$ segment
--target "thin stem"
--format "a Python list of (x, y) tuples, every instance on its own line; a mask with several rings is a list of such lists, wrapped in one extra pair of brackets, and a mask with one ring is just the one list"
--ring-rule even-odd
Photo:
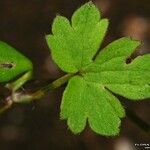
[(28, 71), (30, 72), (26, 72), (25, 74), (15, 81), (11, 83), (6, 84), (6, 87), (14, 92), (16, 91), (21, 87), (29, 80), (32, 78), (32, 71)]
[[(12, 96), (8, 96), (6, 99), (6, 103), (0, 109), (0, 113), (4, 112), (5, 111), (9, 108), (10, 108), (13, 103), (28, 103), (42, 98), (46, 95), (51, 91), (61, 86), (66, 83), (69, 79), (75, 75), (76, 74), (67, 74), (56, 80), (51, 83), (49, 83), (43, 87), (42, 87), (38, 90), (33, 93), (25, 93), (21, 91), (22, 92), (16, 92), (18, 91), (13, 92)], [(133, 112), (129, 110), (126, 110), (127, 117), (138, 126), (142, 129), (147, 132), (150, 130), (150, 125), (144, 121)], [(18, 89), (24, 82), (21, 81), (23, 81), (27, 81), (26, 78), (27, 77), (27, 80), (30, 74), (26, 74), (15, 82), (14, 81), (14, 85), (15, 89)], [(19, 82), (20, 80), (21, 82), (20, 84)]]
[(133, 112), (131, 110), (127, 109), (126, 112), (127, 117), (139, 127), (143, 130), (143, 131), (148, 132), (150, 131), (150, 125), (143, 120)]
[(45, 86), (40, 88), (40, 89), (33, 93), (20, 93), (22, 92), (18, 93), (20, 92), (17, 93), (17, 92), (13, 94), (12, 100), (17, 103), (26, 103), (30, 102), (34, 100), (37, 100), (42, 98), (46, 95), (51, 91), (61, 86), (67, 82), (73, 75), (74, 77), (74, 74), (67, 74), (62, 77), (58, 79), (51, 83), (49, 83)]

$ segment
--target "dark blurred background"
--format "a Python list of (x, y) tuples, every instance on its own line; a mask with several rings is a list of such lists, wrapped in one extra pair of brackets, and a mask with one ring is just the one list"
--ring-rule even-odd
[[(79, 135), (73, 135), (67, 128), (66, 122), (59, 119), (59, 108), (64, 87), (61, 87), (51, 93), (42, 100), (28, 105), (16, 105), (0, 116), (0, 150), (139, 150), (144, 148), (135, 147), (134, 143), (150, 143), (150, 136), (130, 120), (126, 118), (122, 120), (121, 131), (119, 136), (111, 138), (112, 137), (103, 137), (92, 132), (88, 127)], [(44, 36), (51, 32), (51, 24), (54, 18), (58, 14), (63, 15), (70, 18), (73, 12), (84, 3), (87, 1), (83, 0), (5, 0), (0, 0), (0, 40), (4, 41), (13, 46), (19, 50), (33, 61), (35, 70), (35, 79), (44, 81), (49, 79), (54, 80), (63, 75), (63, 74), (51, 59), (49, 50), (46, 43)], [(109, 30), (104, 42), (103, 46), (116, 39), (123, 36), (131, 37), (142, 41), (142, 46), (138, 48), (134, 55), (144, 54), (150, 52), (150, 0), (95, 0), (94, 2), (101, 11), (103, 17), (109, 18), (110, 22)], [(130, 108), (140, 117), (146, 122), (150, 123), (150, 109), (149, 111), (150, 102), (145, 100), (136, 102), (131, 101), (120, 97), (121, 100), (125, 108)]]

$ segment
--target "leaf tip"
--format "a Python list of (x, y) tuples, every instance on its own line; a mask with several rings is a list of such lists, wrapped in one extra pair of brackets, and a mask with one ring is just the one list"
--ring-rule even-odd
[(86, 121), (83, 125), (83, 123), (78, 123), (77, 125), (77, 122), (73, 122), (75, 121), (70, 118), (68, 118), (67, 123), (69, 131), (70, 129), (73, 133), (74, 134), (80, 134), (84, 129), (86, 125)]

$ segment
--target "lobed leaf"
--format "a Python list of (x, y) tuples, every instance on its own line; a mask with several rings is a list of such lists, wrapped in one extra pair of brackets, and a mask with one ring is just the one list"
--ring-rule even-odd
[(139, 46), (140, 44), (140, 42), (138, 41), (133, 40), (129, 38), (124, 37), (122, 38), (121, 38), (111, 43), (102, 50), (101, 51), (98, 55), (95, 60), (95, 62), (100, 64), (115, 58), (118, 57), (123, 57), (127, 58), (128, 57), (134, 52), (135, 48)]
[(67, 87), (66, 88), (63, 95), (63, 99), (61, 105), (61, 118), (64, 119), (68, 119), (68, 125), (71, 130), (76, 134), (76, 133), (80, 133), (85, 127), (87, 120), (88, 120), (90, 126), (95, 132), (100, 134), (109, 136), (118, 134), (119, 130), (120, 122), (120, 118), (124, 117), (125, 113), (123, 108), (118, 100), (99, 84), (86, 82), (83, 77), (77, 76), (70, 79), (70, 80)]
[(124, 109), (119, 101), (112, 93), (112, 92), (133, 100), (143, 99), (150, 97), (150, 77), (149, 79), (150, 71), (150, 53), (136, 58), (130, 63), (126, 64), (126, 60), (141, 43), (130, 38), (121, 38), (111, 43), (100, 51), (94, 60), (95, 55), (100, 47), (108, 27), (108, 19), (100, 19), (100, 14), (98, 10), (92, 2), (88, 2), (76, 11), (73, 15), (70, 23), (65, 17), (57, 16), (52, 25), (52, 35), (47, 35), (47, 42), (52, 52), (52, 57), (58, 66), (65, 72), (74, 73), (74, 77), (71, 78), (63, 94), (60, 113), (61, 119), (66, 119), (69, 127), (72, 132), (76, 134), (81, 132), (85, 127), (87, 121), (92, 130), (101, 135), (110, 136), (117, 135), (119, 132), (119, 128), (121, 120), (125, 115)]
[[(147, 54), (143, 56), (140, 56), (134, 59), (131, 63), (127, 64), (126, 63), (125, 61), (132, 52), (133, 47), (137, 47), (137, 42), (135, 42), (131, 40), (129, 42), (129, 38), (127, 44), (125, 44), (125, 43), (127, 39), (125, 38), (120, 40), (117, 40), (117, 46), (115, 43), (115, 49), (113, 46), (115, 42), (114, 42), (105, 48), (104, 47), (104, 51), (100, 52), (100, 53), (94, 63), (89, 66), (84, 70), (86, 73), (84, 76), (85, 80), (102, 84), (110, 90), (115, 93), (133, 100), (136, 99), (144, 99), (149, 97), (150, 95), (150, 77), (149, 79), (150, 71), (150, 54)], [(124, 49), (124, 53), (123, 51), (122, 54), (118, 52), (114, 55), (114, 50), (118, 51), (119, 47), (124, 42), (124, 46), (120, 48)], [(108, 56), (103, 52), (109, 53), (109, 55)], [(129, 47), (128, 43), (132, 43)], [(126, 50), (127, 51), (125, 57), (125, 50)], [(118, 54), (118, 58), (117, 56), (116, 54)], [(118, 44), (118, 49), (117, 47)]]
[(73, 73), (78, 72), (83, 67), (90, 63), (91, 63), (93, 58), (100, 46), (107, 30), (108, 25), (108, 21), (109, 20), (105, 19), (100, 20), (100, 14), (97, 8), (91, 2), (87, 3), (75, 12), (72, 17), (72, 20), (71, 25), (67, 18), (61, 16), (57, 16), (53, 23), (52, 28), (53, 35), (49, 35), (46, 37), (47, 41), (48, 44), (52, 52), (52, 57), (57, 64), (62, 70), (66, 72)]

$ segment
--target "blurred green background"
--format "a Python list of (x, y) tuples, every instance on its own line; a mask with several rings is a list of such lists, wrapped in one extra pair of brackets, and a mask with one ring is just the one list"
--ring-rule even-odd
[[(103, 137), (92, 132), (88, 127), (79, 135), (73, 135), (67, 128), (66, 122), (59, 119), (59, 108), (64, 87), (61, 87), (51, 93), (42, 100), (28, 105), (16, 105), (0, 116), (0, 150), (137, 150), (143, 149), (133, 145), (136, 143), (150, 143), (150, 136), (145, 132), (136, 126), (132, 121), (127, 118), (123, 119), (122, 122), (120, 135), (116, 137)], [(51, 24), (54, 18), (58, 14), (63, 15), (70, 18), (73, 12), (87, 1), (83, 0), (25, 0), (0, 0), (0, 40), (4, 41), (18, 49), (32, 60), (34, 64), (35, 80), (40, 80), (44, 81), (49, 79), (54, 80), (63, 75), (63, 74), (51, 59), (49, 50), (45, 40), (45, 35), (51, 32)], [(94, 2), (101, 11), (103, 17), (107, 17), (110, 22), (109, 30), (104, 42), (103, 46), (116, 39), (123, 36), (131, 37), (142, 41), (142, 46), (135, 52), (134, 56), (150, 52), (150, 0), (95, 0)], [(146, 122), (150, 123), (150, 109), (149, 111), (150, 102), (146, 100), (135, 102), (120, 97), (121, 100), (125, 108), (127, 107), (131, 109)]]

